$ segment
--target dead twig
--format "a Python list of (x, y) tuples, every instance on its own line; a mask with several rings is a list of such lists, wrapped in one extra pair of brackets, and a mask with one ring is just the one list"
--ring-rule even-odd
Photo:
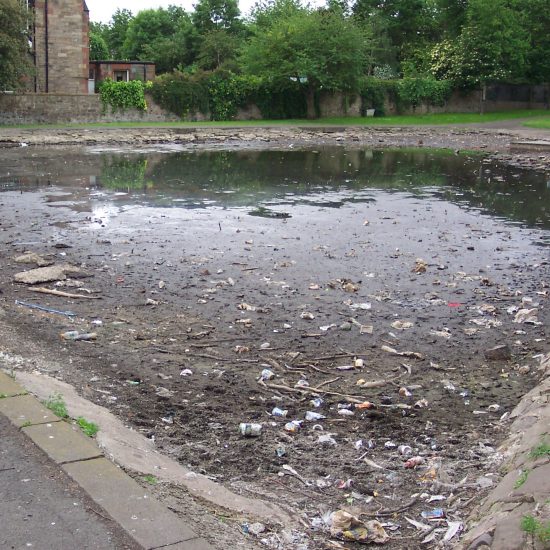
[(336, 377), (330, 380), (325, 381), (313, 388), (311, 388), (313, 392), (319, 389), (324, 386), (328, 385), (341, 379), (342, 377), (338, 376), (340, 377)]
[(99, 296), (91, 296), (83, 295), (50, 289), (43, 287), (34, 287), (28, 289), (29, 291), (39, 293), (52, 295), (62, 297), (68, 298), (83, 299), (93, 300), (102, 298)]
[(364, 403), (367, 399), (363, 397), (350, 395), (338, 392), (331, 391), (319, 389), (301, 388), (292, 388), (292, 387), (280, 384), (266, 384), (266, 387), (279, 390), (293, 393), (310, 394), (315, 394), (322, 393), (328, 395), (332, 395), (345, 398), (348, 402), (353, 403)]
[(413, 498), (410, 502), (398, 508), (394, 509), (379, 510), (379, 511), (371, 513), (360, 514), (367, 517), (387, 517), (404, 511), (410, 508), (415, 505), (419, 498)]

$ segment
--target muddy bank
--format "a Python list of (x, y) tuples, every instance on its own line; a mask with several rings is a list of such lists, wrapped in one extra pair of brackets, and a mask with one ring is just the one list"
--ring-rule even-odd
[[(270, 127), (197, 127), (113, 128), (109, 127), (56, 129), (52, 128), (34, 129), (0, 128), (0, 148), (27, 146), (67, 146), (76, 145), (99, 146), (129, 146), (142, 147), (157, 144), (172, 145), (190, 150), (209, 148), (244, 148), (259, 149), (296, 148), (320, 145), (340, 145), (371, 148), (404, 147), (448, 148), (458, 152), (467, 150), (488, 152), (500, 161), (513, 166), (550, 172), (550, 155), (547, 151), (540, 151), (540, 144), (549, 141), (550, 132), (521, 127), (519, 122), (504, 121), (501, 128), (493, 122), (485, 128), (481, 125), (467, 125), (452, 127), (365, 127), (313, 126), (291, 127), (280, 126)], [(519, 142), (524, 145), (521, 150), (513, 150), (512, 142)], [(528, 142), (533, 142), (533, 151), (529, 150)]]
[[(0, 344), (3, 353), (23, 357), (13, 368), (36, 369), (73, 384), (84, 397), (107, 408), (154, 443), (157, 450), (239, 494), (278, 503), (295, 522), (283, 537), (280, 524), (265, 522), (259, 537), (249, 532), (244, 539), (252, 545), (263, 540), (271, 548), (322, 548), (333, 544), (328, 513), (344, 510), (365, 521), (378, 520), (387, 533), (386, 548), (401, 549), (456, 540), (473, 503), (498, 482), (500, 458), (496, 448), (508, 431), (509, 416), (521, 397), (540, 381), (537, 355), (547, 352), (549, 265), (545, 229), (520, 225), (450, 200), (440, 193), (413, 193), (410, 188), (343, 191), (288, 198), (270, 205), (276, 216), (252, 216), (246, 207), (169, 208), (146, 202), (143, 194), (93, 188), (88, 178), (67, 188), (41, 174), (34, 191), (26, 184), (0, 194), (0, 301), (4, 321), (11, 328)], [(80, 268), (30, 286), (16, 273), (34, 268), (19, 257), (27, 250), (58, 266), (68, 264)], [(83, 160), (64, 149), (63, 175), (68, 177)], [(23, 345), (29, 339), (40, 343), (40, 352), (56, 361), (33, 363), (33, 349)], [(238, 432), (240, 423), (262, 424), (259, 437), (245, 437)], [(246, 533), (255, 517), (230, 517), (233, 526)], [(71, 340), (70, 332), (95, 333), (94, 340)], [(179, 488), (160, 484), (158, 491), (173, 497)], [(478, 161), (478, 172), (497, 170)], [(17, 170), (17, 159), (10, 157), (10, 170)], [(42, 148), (27, 148), (31, 155), (41, 154)]]

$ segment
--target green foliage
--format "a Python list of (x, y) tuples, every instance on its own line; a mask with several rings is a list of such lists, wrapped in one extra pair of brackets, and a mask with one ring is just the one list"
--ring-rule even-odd
[(242, 76), (231, 73), (226, 73), (220, 71), (212, 74), (208, 81), (208, 90), (210, 105), (211, 120), (230, 120), (235, 116), (239, 107), (245, 105), (252, 96), (258, 87), (260, 79), (253, 76)]
[(527, 68), (527, 57), (529, 50), (529, 34), (522, 24), (522, 19), (519, 13), (513, 9), (509, 0), (494, 0), (490, 2), (483, 0), (470, 0), (466, 14), (466, 22), (459, 37), (455, 40), (443, 40), (432, 47), (430, 55), (431, 72), (439, 79), (449, 79), (455, 84), (465, 88), (477, 86), (491, 81), (510, 82), (524, 80)]
[(550, 457), (550, 444), (547, 442), (542, 442), (536, 446), (529, 454), (530, 458), (535, 459), (543, 457)]
[(307, 107), (305, 98), (302, 87), (298, 82), (289, 82), (286, 88), (282, 89), (278, 87), (275, 90), (269, 82), (261, 81), (253, 97), (254, 101), (260, 110), (264, 119), (280, 119), (305, 118), (307, 114)]
[(197, 62), (202, 69), (209, 70), (219, 69), (223, 64), (236, 58), (238, 49), (238, 41), (236, 37), (223, 29), (209, 31), (202, 39), (198, 53)]
[(269, 27), (259, 29), (244, 48), (242, 58), (244, 72), (258, 76), (273, 84), (273, 89), (285, 89), (290, 81), (298, 81), (304, 84), (303, 88), (307, 100), (308, 118), (315, 118), (314, 99), (319, 90), (336, 91), (356, 91), (361, 77), (366, 67), (366, 37), (350, 19), (344, 19), (340, 14), (327, 11), (306, 11), (276, 18)]
[(167, 9), (160, 8), (144, 10), (138, 13), (134, 18), (129, 21), (122, 50), (122, 54), (129, 59), (133, 59), (146, 60), (148, 54), (155, 45), (159, 43), (167, 45), (166, 40), (174, 36), (181, 27), (189, 23), (189, 17), (183, 9), (171, 6)]
[(0, 91), (7, 90), (15, 90), (24, 87), (24, 78), (31, 75), (30, 57), (28, 53), (27, 36), (28, 21), (27, 13), (18, 0), (0, 0)]
[(94, 32), (90, 30), (89, 37), (89, 57), (90, 61), (105, 60), (109, 59), (110, 56), (107, 44), (105, 40), (101, 35)]
[(398, 82), (398, 93), (400, 101), (405, 105), (415, 107), (422, 103), (426, 103), (437, 106), (443, 106), (453, 91), (452, 83), (447, 80), (439, 81), (432, 77), (421, 77), (417, 78), (404, 78)]
[(83, 417), (79, 417), (75, 420), (85, 434), (89, 437), (94, 437), (99, 430), (99, 426), (93, 422), (88, 421)]
[(145, 98), (145, 90), (150, 88), (150, 83), (145, 83), (138, 80), (134, 80), (127, 82), (122, 81), (116, 82), (110, 79), (106, 79), (100, 84), (99, 91), (101, 100), (105, 110), (108, 105), (115, 111), (133, 108), (143, 111), (147, 111), (147, 106)]
[(58, 393), (51, 395), (44, 403), (46, 407), (50, 410), (57, 416), (63, 419), (69, 418), (69, 416), (65, 402), (62, 395)]
[(383, 116), (385, 112), (385, 104), (386, 98), (395, 102), (397, 97), (397, 83), (393, 80), (379, 79), (370, 77), (363, 80), (359, 93), (362, 99), (362, 115), (365, 116), (367, 109), (375, 109), (375, 116)]
[(145, 475), (144, 475), (142, 479), (146, 482), (152, 485), (154, 485), (158, 483), (158, 479), (153, 475), (149, 474)]
[(237, 0), (199, 0), (192, 15), (192, 20), (195, 27), (199, 33), (204, 35), (213, 31), (225, 29), (230, 32), (237, 32), (241, 30), (241, 23), (239, 19), (240, 13)]
[(537, 537), (542, 543), (546, 543), (550, 542), (550, 522), (543, 523), (534, 517), (529, 515), (526, 515), (522, 517), (520, 525), (521, 529), (526, 533), (529, 534), (533, 537)]
[(153, 82), (151, 93), (155, 101), (165, 109), (183, 118), (187, 117), (191, 113), (198, 112), (207, 113), (209, 109), (208, 90), (208, 86), (205, 74), (201, 72), (192, 74), (187, 74), (179, 71), (175, 71), (157, 77)]

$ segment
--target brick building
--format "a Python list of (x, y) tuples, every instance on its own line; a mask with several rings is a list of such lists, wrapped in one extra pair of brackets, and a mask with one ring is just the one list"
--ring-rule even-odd
[(99, 61), (90, 61), (89, 65), (90, 69), (90, 79), (94, 79), (96, 86), (103, 80), (109, 78), (115, 81), (121, 81), (140, 80), (146, 82), (154, 79), (155, 75), (155, 63), (146, 61), (110, 60), (103, 60)]
[(33, 79), (32, 87), (34, 92), (49, 93), (63, 93), (88, 94), (89, 62), (89, 11), (84, 0), (28, 0), (28, 8), (33, 11), (31, 34), (32, 52), (36, 74)]

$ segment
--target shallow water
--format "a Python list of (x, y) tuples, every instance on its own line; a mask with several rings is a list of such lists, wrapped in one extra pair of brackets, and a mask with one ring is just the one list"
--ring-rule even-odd
[(296, 205), (304, 205), (339, 208), (346, 204), (389, 200), (396, 193), (405, 198), (449, 201), (466, 209), (473, 209), (508, 222), (529, 227), (550, 229), (550, 183), (543, 175), (501, 165), (480, 155), (436, 150), (348, 150), (337, 146), (313, 150), (263, 151), (229, 151), (124, 153), (86, 150), (69, 156), (59, 154), (34, 154), (6, 164), (0, 170), (0, 190), (39, 189), (52, 185), (69, 194), (51, 196), (52, 203), (72, 204), (77, 211), (90, 207), (95, 214), (130, 205), (200, 209), (216, 207), (244, 209), (250, 215), (272, 218), (290, 218)]

